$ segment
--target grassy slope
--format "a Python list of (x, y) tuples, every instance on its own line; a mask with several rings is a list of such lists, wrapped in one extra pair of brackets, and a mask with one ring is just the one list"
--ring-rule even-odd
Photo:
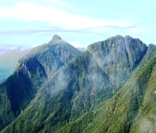
[[(62, 121), (64, 122), (62, 125), (61, 117), (65, 117), (71, 112), (66, 112), (64, 116), (59, 116), (59, 111), (58, 114), (52, 112), (49, 108), (53, 106), (53, 103), (48, 104), (48, 100), (41, 99), (45, 97), (43, 97), (38, 93), (35, 99), (25, 111), (21, 113), (19, 117), (4, 130), (2, 132), (29, 132), (55, 132), (59, 133), (60, 132), (81, 133), (79, 132), (90, 133), (92, 132), (97, 133), (101, 133), (105, 132), (116, 133), (127, 132), (131, 131), (131, 126), (133, 129), (133, 123), (137, 117), (140, 111), (144, 97), (145, 91), (148, 85), (148, 81), (151, 76), (151, 72), (154, 71), (153, 68), (155, 64), (155, 59), (154, 61), (145, 65), (140, 68), (138, 68), (129, 81), (120, 90), (114, 97), (108, 100), (100, 105), (95, 109), (87, 112), (82, 116), (72, 122), (69, 118), (65, 119), (68, 121)], [(59, 120), (57, 127), (52, 126)], [(35, 100), (40, 100), (39, 104), (35, 104)], [(55, 106), (63, 106), (58, 103)], [(37, 109), (33, 107), (37, 105)], [(58, 96), (53, 98), (59, 98)], [(62, 108), (62, 112), (65, 110)], [(51, 101), (53, 100), (49, 100), (49, 102)], [(59, 122), (61, 125), (60, 127)], [(62, 102), (65, 103), (67, 102)]]
[[(156, 85), (154, 81), (156, 74), (156, 59), (155, 59), (137, 68), (131, 77), (121, 89), (110, 99), (101, 104), (95, 109), (87, 112), (79, 118), (73, 121), (68, 120), (61, 123), (61, 119), (60, 115), (59, 118), (61, 126), (59, 124), (55, 125), (56, 127), (52, 126), (54, 125), (58, 118), (53, 116), (57, 114), (54, 112), (48, 112), (49, 107), (45, 105), (49, 102), (41, 103), (37, 105), (32, 102), (29, 107), (17, 118), (15, 122), (11, 123), (5, 130), (1, 131), (5, 133), (12, 132), (40, 132), (44, 133), (45, 132), (50, 132), (63, 133), (61, 132), (70, 133), (105, 133), (103, 132), (112, 133), (118, 133), (133, 132), (133, 133), (141, 131), (140, 126), (143, 127), (147, 124), (145, 120), (147, 120), (150, 128), (150, 124), (154, 119), (155, 109), (153, 104), (156, 97), (153, 93)], [(40, 98), (45, 98), (38, 94), (35, 100), (46, 101)], [(33, 110), (32, 106), (37, 106), (37, 111)], [(28, 116), (31, 118), (25, 118), (24, 120), (23, 116)], [(47, 118), (46, 112), (50, 113)], [(48, 105), (50, 107), (54, 104), (52, 103)], [(33, 115), (26, 115), (31, 113)], [(151, 130), (149, 127), (147, 130)], [(58, 98), (57, 96), (53, 98)], [(67, 116), (62, 116), (63, 118)], [(143, 118), (140, 116), (143, 115)], [(41, 113), (38, 112), (43, 112)]]
[[(141, 128), (146, 127), (147, 132), (151, 130), (154, 133), (155, 128), (150, 128), (154, 126), (155, 119), (154, 115), (156, 111), (155, 101), (156, 99), (156, 95), (153, 93), (155, 89), (156, 83), (154, 81), (156, 74), (156, 59), (152, 60), (154, 61), (149, 62), (142, 66), (136, 69), (136, 70), (131, 77), (123, 87), (110, 99), (100, 105), (97, 108), (86, 113), (75, 121), (66, 122), (67, 124), (60, 128), (57, 127), (55, 131), (57, 133), (63, 133), (61, 132), (68, 133), (105, 133), (103, 132), (112, 133), (122, 133), (129, 132), (136, 133), (140, 132), (142, 133), (143, 129)], [(11, 132), (15, 132), (14, 129), (18, 129), (22, 132), (50, 132), (54, 132), (53, 127), (49, 121), (56, 122), (52, 119), (55, 112), (51, 112), (45, 120), (44, 115), (38, 114), (38, 111), (32, 110), (31, 111), (33, 119), (26, 119), (22, 122), (20, 122), (20, 117), (15, 121), (19, 124), (13, 122), (9, 127), (2, 131), (6, 133)], [(47, 108), (44, 108), (45, 104), (41, 103), (42, 104), (36, 105), (31, 104), (27, 110), (27, 111), (22, 112), (26, 115), (31, 107), (32, 106), (36, 106), (40, 109), (46, 113)], [(42, 128), (37, 129), (37, 125), (41, 123), (34, 117), (41, 119), (41, 122), (43, 118), (45, 123), (44, 127), (40, 126)], [(36, 100), (40, 99), (39, 95), (36, 97)], [(36, 126), (32, 128), (32, 124)], [(29, 128), (25, 128), (26, 127), (31, 127)]]
[[(78, 132), (87, 133), (105, 133), (103, 132), (112, 133), (122, 133), (129, 132), (138, 133), (138, 132), (142, 133), (143, 131), (155, 133), (155, 120), (156, 107), (155, 105), (156, 95), (154, 94), (153, 93), (155, 89), (156, 83), (154, 80), (156, 76), (156, 65), (155, 67), (156, 60), (154, 59), (153, 61), (137, 69), (136, 71), (119, 92), (112, 98), (105, 103), (101, 104), (98, 108), (87, 113), (85, 115), (73, 122), (68, 123), (67, 125), (56, 131), (56, 133), (62, 133), (60, 132), (71, 133), (80, 133)], [(144, 128), (145, 126), (146, 130), (142, 128)]]

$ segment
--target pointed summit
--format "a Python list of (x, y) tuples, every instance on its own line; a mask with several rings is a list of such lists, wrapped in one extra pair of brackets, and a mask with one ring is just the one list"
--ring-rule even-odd
[(55, 34), (50, 42), (50, 43), (54, 43), (65, 42), (61, 37)]
[(56, 34), (54, 35), (52, 40), (58, 40), (63, 39), (61, 37)]

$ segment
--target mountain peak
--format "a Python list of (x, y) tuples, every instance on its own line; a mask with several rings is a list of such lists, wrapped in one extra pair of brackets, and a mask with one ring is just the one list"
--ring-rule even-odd
[(60, 42), (64, 42), (64, 40), (59, 36), (55, 34), (50, 42), (56, 43)]
[(58, 40), (63, 39), (61, 37), (56, 34), (54, 35), (52, 40)]

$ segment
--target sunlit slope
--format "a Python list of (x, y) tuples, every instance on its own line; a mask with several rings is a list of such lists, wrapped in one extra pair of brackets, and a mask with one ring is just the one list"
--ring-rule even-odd
[(86, 113), (81, 117), (78, 119), (67, 124), (60, 129), (57, 130), (56, 133), (66, 132), (67, 133), (80, 133), (78, 132), (87, 133), (155, 133), (156, 129), (155, 127), (156, 121), (155, 122), (156, 106), (156, 102), (155, 104), (156, 97), (155, 88), (156, 84), (155, 80), (156, 76), (156, 58), (151, 61), (146, 62), (144, 65), (137, 68), (130, 78), (122, 88), (111, 98), (97, 107), (97, 108)]

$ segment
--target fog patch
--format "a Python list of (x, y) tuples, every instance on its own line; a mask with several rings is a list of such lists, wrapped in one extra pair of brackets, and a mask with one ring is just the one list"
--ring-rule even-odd
[(156, 116), (154, 116), (151, 120), (145, 119), (146, 118), (141, 119), (141, 123), (139, 129), (139, 133), (156, 133)]

